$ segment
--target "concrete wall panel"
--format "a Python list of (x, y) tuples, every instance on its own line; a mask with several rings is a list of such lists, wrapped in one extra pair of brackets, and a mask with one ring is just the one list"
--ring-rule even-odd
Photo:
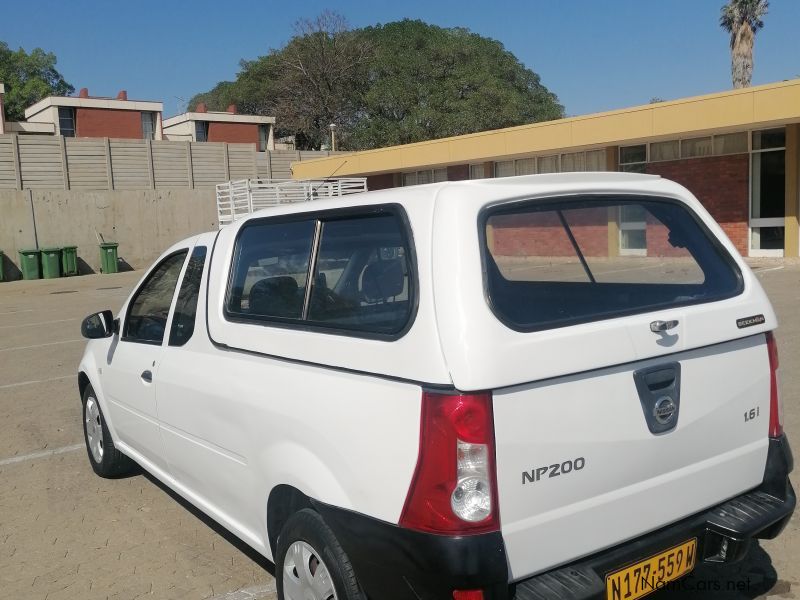
[[(145, 268), (167, 247), (184, 238), (217, 228), (216, 204), (213, 188), (189, 190), (146, 190), (77, 192), (60, 190), (0, 191), (0, 246), (13, 264), (18, 264), (17, 250), (35, 246), (37, 237), (39, 247), (77, 245), (79, 258), (85, 262), (84, 269), (99, 270), (98, 233), (107, 241), (119, 242), (119, 257), (135, 269)], [(18, 276), (17, 269), (8, 268), (10, 279)]]

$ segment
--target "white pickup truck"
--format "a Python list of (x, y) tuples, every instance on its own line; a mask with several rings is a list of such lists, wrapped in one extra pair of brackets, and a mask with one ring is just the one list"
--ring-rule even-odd
[(90, 340), (78, 371), (89, 463), (100, 476), (116, 476), (139, 465), (275, 563), (280, 599), (452, 599), (639, 598), (707, 563), (742, 559), (750, 539), (777, 536), (794, 510), (791, 451), (782, 430), (774, 313), (760, 284), (716, 223), (684, 187), (653, 176), (595, 173), (539, 176), (427, 185), (277, 207), (172, 246), (155, 262), (115, 318), (109, 310), (87, 317), (81, 329)]

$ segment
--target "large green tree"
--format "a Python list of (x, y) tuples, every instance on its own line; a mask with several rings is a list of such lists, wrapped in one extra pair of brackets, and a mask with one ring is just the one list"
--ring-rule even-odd
[(720, 26), (730, 34), (731, 64), (732, 81), (734, 88), (750, 87), (753, 69), (753, 52), (755, 35), (764, 25), (763, 18), (768, 12), (769, 0), (731, 0), (721, 7)]
[(74, 92), (74, 87), (65, 81), (63, 77), (56, 69), (56, 56), (37, 47), (28, 54), (24, 49), (11, 50), (6, 42), (0, 41), (0, 80), (5, 86), (5, 111), (7, 119), (13, 121), (22, 120), (26, 108), (45, 97), (52, 95), (67, 95)]
[(243, 111), (277, 116), (278, 134), (296, 134), (300, 148), (317, 148), (328, 141), (330, 123), (337, 124), (337, 148), (361, 149), (426, 140), (563, 117), (563, 110), (555, 95), (542, 85), (538, 75), (523, 65), (498, 42), (460, 28), (446, 29), (417, 21), (407, 20), (351, 31), (342, 17), (328, 11), (316, 19), (299, 23), (294, 37), (283, 47), (253, 61), (242, 61), (241, 70), (234, 82), (222, 82), (209, 92), (192, 98), (192, 103), (203, 101), (218, 111), (235, 102)]
[(376, 50), (367, 72), (368, 84), (362, 103), (363, 117), (359, 119), (353, 132), (354, 145), (361, 148), (371, 148), (464, 134), (562, 117), (563, 110), (555, 95), (542, 85), (538, 75), (526, 67), (498, 41), (483, 37), (462, 28), (445, 29), (416, 20), (404, 20), (364, 29), (361, 33)]

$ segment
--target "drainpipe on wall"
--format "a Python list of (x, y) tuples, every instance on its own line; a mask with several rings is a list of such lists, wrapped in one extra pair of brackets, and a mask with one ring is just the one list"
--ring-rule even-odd
[(784, 257), (798, 257), (800, 253), (800, 224), (798, 220), (800, 197), (800, 124), (791, 124), (786, 126), (785, 160), (785, 212)]
[(0, 83), (0, 134), (5, 133), (5, 127), (4, 106), (4, 95), (5, 91), (3, 83)]

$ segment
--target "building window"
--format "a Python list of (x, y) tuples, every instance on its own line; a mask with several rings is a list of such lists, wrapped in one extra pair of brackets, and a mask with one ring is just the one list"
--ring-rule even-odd
[(585, 170), (584, 152), (578, 152), (576, 153), (561, 154), (561, 172), (579, 172)]
[(448, 180), (446, 168), (437, 168), (439, 169), (426, 170), (402, 173), (402, 185), (405, 186), (419, 185), (423, 184), (443, 182)]
[(647, 151), (647, 144), (640, 144), (642, 145), (620, 147), (619, 152), (619, 156), (620, 170), (626, 172), (646, 173)]
[(603, 148), (599, 150), (586, 151), (585, 156), (585, 171), (604, 171), (607, 169), (606, 162), (606, 152)]
[(528, 175), (536, 173), (536, 158), (523, 158), (515, 161), (515, 171), (516, 175)]
[(141, 113), (142, 133), (143, 139), (148, 140), (155, 140), (156, 122), (156, 113), (145, 111)]
[(653, 143), (650, 144), (650, 158), (651, 162), (676, 160), (680, 158), (680, 142), (676, 140)]
[(75, 122), (75, 112), (73, 108), (69, 107), (59, 107), (58, 110), (60, 135), (67, 137), (75, 137), (76, 133)]
[(621, 255), (638, 255), (643, 256), (647, 254), (646, 223), (646, 212), (641, 205), (631, 203), (619, 205), (619, 246)]
[(748, 152), (748, 136), (746, 132), (727, 134), (714, 136), (713, 143), (715, 155), (737, 154)]
[(269, 132), (269, 125), (264, 125), (262, 124), (258, 126), (259, 130), (259, 141), (258, 150), (262, 152), (268, 150)]
[(544, 156), (538, 158), (538, 173), (542, 174), (551, 173), (557, 173), (559, 170), (559, 155), (554, 155), (552, 156)]
[(200, 142), (208, 142), (208, 137), (209, 123), (206, 121), (195, 121), (195, 141)]
[(496, 178), (514, 176), (515, 174), (515, 161), (511, 160), (506, 161), (500, 161), (495, 163), (494, 170), (494, 175)]
[(484, 164), (475, 164), (470, 166), (470, 179), (472, 180), (485, 178), (485, 169)]
[(752, 132), (751, 172), (751, 199), (750, 216), (751, 238), (750, 247), (754, 254), (782, 256), (785, 239), (785, 128)]
[(681, 158), (694, 158), (710, 156), (713, 154), (713, 149), (712, 138), (710, 137), (704, 137), (681, 140)]

